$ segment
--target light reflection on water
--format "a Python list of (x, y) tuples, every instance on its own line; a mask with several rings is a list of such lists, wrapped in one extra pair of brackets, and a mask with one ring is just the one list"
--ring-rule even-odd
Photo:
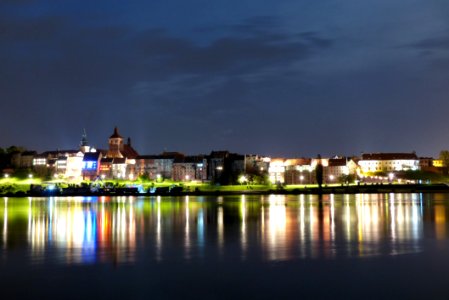
[(4, 198), (0, 210), (2, 259), (7, 259), (9, 252), (26, 249), (31, 262), (37, 264), (50, 261), (64, 264), (123, 263), (133, 264), (148, 259), (158, 261), (168, 260), (217, 259), (229, 257), (243, 260), (258, 259), (269, 261), (283, 261), (297, 259), (333, 259), (339, 257), (363, 257), (414, 253), (422, 251), (425, 239), (446, 240), (448, 207), (446, 195), (400, 194), (382, 194), (370, 195), (358, 194), (354, 195), (324, 195), (320, 201), (316, 195), (283, 196), (279, 195), (264, 196), (200, 197), (140, 197)]

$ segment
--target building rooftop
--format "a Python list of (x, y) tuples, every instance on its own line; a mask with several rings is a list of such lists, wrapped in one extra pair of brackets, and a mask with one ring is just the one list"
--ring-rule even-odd
[(367, 154), (362, 154), (362, 160), (417, 160), (418, 158), (416, 154), (417, 153), (365, 153)]
[(111, 138), (123, 138), (118, 132), (118, 128), (116, 127), (115, 126), (113, 134), (109, 137)]

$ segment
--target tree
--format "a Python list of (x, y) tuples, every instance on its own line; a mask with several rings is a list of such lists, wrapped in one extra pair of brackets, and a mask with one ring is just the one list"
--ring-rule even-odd
[(351, 174), (345, 175), (347, 174), (342, 174), (344, 175), (341, 175), (338, 179), (339, 182), (343, 184), (348, 184), (355, 181), (355, 175)]
[(444, 173), (446, 174), (448, 173), (449, 161), (449, 151), (447, 150), (442, 150), (441, 152), (440, 150), (439, 158), (442, 162), (444, 169)]
[(319, 189), (321, 190), (323, 181), (323, 167), (321, 161), (321, 156), (322, 155), (318, 154), (317, 161), (316, 169), (315, 170), (316, 176), (316, 180), (318, 184)]
[(17, 152), (23, 152), (27, 150), (25, 148), (20, 146), (15, 146), (13, 145), (9, 147), (6, 150), (6, 151), (9, 155), (10, 154)]

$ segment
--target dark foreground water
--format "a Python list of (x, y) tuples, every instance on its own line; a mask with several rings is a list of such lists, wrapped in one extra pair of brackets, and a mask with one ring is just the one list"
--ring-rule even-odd
[(0, 198), (0, 299), (24, 298), (43, 299), (53, 298), (164, 299), (337, 299), (449, 299), (449, 194), (380, 194), (376, 195), (325, 195), (320, 202), (317, 196), (162, 197)]

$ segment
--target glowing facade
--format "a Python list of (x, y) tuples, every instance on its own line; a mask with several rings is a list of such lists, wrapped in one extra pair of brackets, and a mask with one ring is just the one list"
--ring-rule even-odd
[(370, 154), (363, 154), (361, 159), (358, 163), (360, 168), (363, 173), (390, 172), (397, 171), (419, 170), (419, 160), (415, 153), (372, 153)]

